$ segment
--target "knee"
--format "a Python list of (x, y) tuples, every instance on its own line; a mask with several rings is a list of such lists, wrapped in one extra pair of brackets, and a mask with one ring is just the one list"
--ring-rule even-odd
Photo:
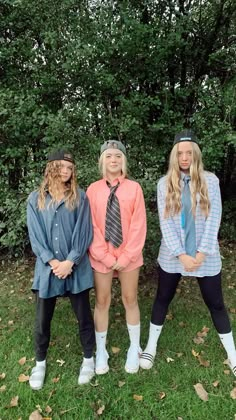
[(96, 303), (95, 305), (98, 310), (108, 310), (110, 306), (111, 298), (111, 296), (109, 295), (100, 295), (96, 297)]
[(126, 309), (131, 309), (135, 308), (138, 304), (137, 300), (137, 296), (135, 295), (122, 295), (122, 301), (125, 308)]

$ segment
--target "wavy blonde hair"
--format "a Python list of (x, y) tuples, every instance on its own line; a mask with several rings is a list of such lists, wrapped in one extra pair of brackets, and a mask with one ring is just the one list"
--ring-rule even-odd
[[(108, 150), (105, 150), (101, 155), (99, 159), (99, 163), (98, 164), (100, 173), (102, 177), (106, 177), (106, 163), (104, 158), (105, 158), (108, 152)], [(128, 171), (127, 168), (127, 159), (123, 152), (117, 149), (114, 149), (121, 153), (122, 157), (122, 166), (121, 170), (122, 174), (126, 179)]]
[[(61, 166), (61, 161), (56, 160), (54, 161), (48, 162), (46, 166), (43, 180), (39, 188), (38, 207), (41, 210), (45, 209), (46, 199), (47, 193), (49, 192), (52, 198), (49, 205), (54, 203), (60, 201), (59, 193), (61, 185), (61, 178), (60, 174)], [(72, 172), (70, 180), (65, 184), (65, 205), (68, 209), (73, 210), (79, 202), (78, 188), (77, 183), (75, 166), (72, 162)]]
[[(196, 212), (196, 198), (198, 193), (200, 197), (200, 207), (203, 214), (207, 217), (210, 209), (210, 204), (207, 185), (204, 175), (204, 170), (201, 151), (197, 143), (191, 142), (192, 150), (192, 162), (190, 166), (191, 185), (190, 187), (191, 193), (192, 211), (195, 216)], [(182, 207), (181, 200), (181, 188), (180, 181), (181, 175), (178, 160), (178, 148), (179, 142), (173, 147), (170, 155), (168, 173), (167, 171), (166, 192), (166, 201), (164, 217), (169, 217), (179, 213)]]

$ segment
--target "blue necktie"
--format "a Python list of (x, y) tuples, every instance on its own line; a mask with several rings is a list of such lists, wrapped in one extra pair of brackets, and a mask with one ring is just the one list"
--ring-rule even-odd
[(185, 234), (185, 246), (186, 254), (195, 257), (196, 253), (196, 236), (195, 221), (192, 213), (191, 206), (192, 208), (191, 199), (191, 194), (189, 184), (190, 178), (191, 180), (190, 176), (186, 175), (185, 175), (183, 180), (184, 182), (184, 187), (182, 193), (182, 200), (181, 223), (183, 230), (184, 228)]

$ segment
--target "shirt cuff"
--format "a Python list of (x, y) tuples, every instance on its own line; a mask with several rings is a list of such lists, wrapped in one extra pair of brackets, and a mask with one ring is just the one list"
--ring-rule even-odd
[(51, 260), (55, 258), (51, 251), (44, 250), (40, 255), (40, 257), (44, 264), (48, 263)]
[(116, 258), (110, 254), (108, 252), (105, 257), (102, 260), (101, 258), (101, 262), (108, 268), (111, 268), (116, 262)]
[(72, 262), (77, 265), (79, 264), (81, 258), (79, 257), (78, 253), (77, 253), (73, 250), (71, 250), (69, 254), (67, 256), (66, 260), (68, 260)]

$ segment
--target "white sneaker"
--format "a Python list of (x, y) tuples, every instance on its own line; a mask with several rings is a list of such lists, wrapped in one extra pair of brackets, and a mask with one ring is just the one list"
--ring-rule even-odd
[(39, 390), (43, 387), (44, 383), (45, 376), (46, 370), (46, 364), (44, 365), (37, 365), (32, 369), (31, 374), (29, 380), (29, 384), (32, 390)]
[(139, 369), (139, 363), (140, 353), (142, 352), (141, 348), (133, 347), (131, 345), (127, 353), (127, 358), (125, 366), (125, 371), (132, 374), (135, 373), (137, 373)]
[(78, 384), (81, 385), (89, 383), (95, 374), (94, 367), (94, 360), (92, 357), (92, 360), (88, 360), (84, 359), (82, 364), (80, 368), (80, 371), (78, 379)]
[(106, 349), (104, 350), (97, 350), (96, 355), (96, 363), (95, 370), (96, 374), (101, 375), (106, 374), (109, 370), (108, 360), (109, 356), (106, 350)]

